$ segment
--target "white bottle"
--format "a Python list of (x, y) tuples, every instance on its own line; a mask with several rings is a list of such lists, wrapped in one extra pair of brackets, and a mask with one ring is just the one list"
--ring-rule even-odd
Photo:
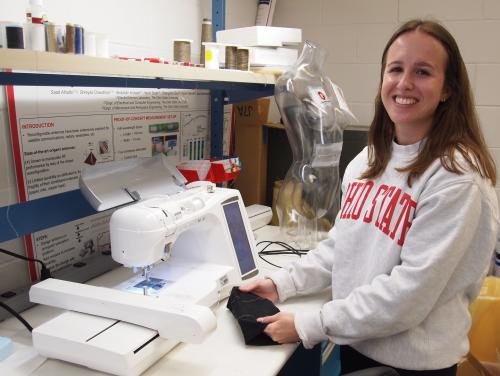
[(46, 16), (45, 12), (43, 8), (43, 0), (29, 0), (30, 4), (31, 16), (31, 23), (38, 24), (43, 24), (44, 21), (46, 21)]
[(31, 31), (32, 16), (31, 1), (25, 11), (26, 18), (25, 22), (23, 26), (24, 30), (23, 29), (24, 43), (24, 48), (27, 49), (31, 49), (30, 33)]
[(25, 48), (37, 51), (46, 51), (45, 30), (44, 21), (46, 21), (46, 16), (45, 12), (43, 8), (43, 0), (29, 0), (29, 7), (26, 12), (26, 17), (27, 21), (26, 28), (26, 33)]

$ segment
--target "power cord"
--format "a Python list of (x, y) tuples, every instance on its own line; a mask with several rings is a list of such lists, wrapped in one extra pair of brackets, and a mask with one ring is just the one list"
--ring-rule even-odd
[(6, 304), (0, 301), (0, 306), (10, 313), (15, 317), (31, 332), (32, 332), (33, 328), (21, 315)]
[[(311, 250), (303, 249), (297, 249), (285, 242), (279, 241), (271, 241), (265, 240), (257, 243), (257, 247), (262, 244), (266, 244), (262, 250), (258, 251), (258, 256), (264, 261), (269, 264), (278, 268), (282, 268), (282, 266), (275, 264), (263, 257), (265, 256), (282, 255), (287, 254), (296, 255), (299, 257), (308, 253)], [(277, 245), (283, 248), (278, 249), (268, 250), (266, 249), (272, 245)]]
[[(21, 259), (26, 261), (37, 262), (41, 264), (41, 271), (40, 269), (41, 281), (52, 277), (49, 269), (44, 262), (38, 259), (32, 258), (17, 254), (7, 250), (0, 248), (0, 253), (3, 253), (13, 257)], [(6, 304), (0, 301), (0, 306), (10, 313), (15, 317), (32, 333), (33, 328), (21, 315)]]
[(44, 280), (52, 277), (49, 269), (47, 267), (44, 262), (38, 259), (26, 257), (27, 256), (20, 255), (4, 249), (0, 248), (0, 253), (3, 253), (11, 256), (17, 258), (22, 259), (26, 261), (37, 262), (41, 264), (41, 268), (40, 273), (41, 280)]

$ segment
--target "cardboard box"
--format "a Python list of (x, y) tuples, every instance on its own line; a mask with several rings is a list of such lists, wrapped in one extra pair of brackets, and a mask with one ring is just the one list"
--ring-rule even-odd
[(465, 356), (458, 364), (456, 376), (500, 376), (500, 364), (497, 362), (482, 362), (468, 354), (466, 358)]
[(236, 125), (241, 125), (260, 126), (266, 123), (269, 115), (270, 99), (274, 97), (268, 97), (266, 98), (261, 98), (249, 101), (241, 102), (233, 105), (233, 116)]
[(266, 198), (267, 147), (265, 124), (268, 118), (270, 98), (263, 98), (244, 102), (233, 105), (234, 152), (240, 159), (242, 169), (234, 182), (234, 187), (239, 190), (242, 196), (245, 206), (256, 204), (265, 204)]

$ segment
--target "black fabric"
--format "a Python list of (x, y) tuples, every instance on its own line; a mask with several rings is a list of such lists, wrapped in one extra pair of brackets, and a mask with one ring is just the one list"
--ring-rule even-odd
[(263, 332), (267, 324), (260, 323), (256, 321), (257, 318), (267, 316), (273, 315), (281, 311), (269, 300), (254, 294), (240, 291), (238, 287), (233, 287), (227, 305), (228, 308), (236, 319), (240, 327), (244, 337), (245, 344), (250, 345), (259, 346), (274, 345), (279, 343), (272, 340), (268, 335)]
[[(340, 345), (341, 371), (341, 375), (342, 375), (372, 367), (389, 366), (384, 364), (379, 363), (372, 359), (365, 356), (357, 351), (353, 348), (347, 345)], [(456, 364), (448, 368), (433, 370), (407, 370), (393, 367), (398, 374), (402, 376), (456, 376), (457, 366)]]

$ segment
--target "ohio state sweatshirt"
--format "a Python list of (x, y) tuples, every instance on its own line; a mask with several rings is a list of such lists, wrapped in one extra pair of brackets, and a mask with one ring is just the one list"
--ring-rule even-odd
[(366, 147), (347, 167), (342, 184), (342, 204), (334, 226), (326, 239), (299, 261), (270, 275), (277, 286), (280, 302), (290, 297), (319, 291), (331, 285), (332, 299), (317, 310), (295, 312), (295, 327), (305, 347), (309, 348), (319, 342), (329, 339), (338, 344), (348, 344), (361, 353), (379, 362), (399, 368), (419, 370), (445, 368), (457, 363), (468, 351), (469, 345), (467, 335), (471, 322), (468, 306), (477, 295), (490, 261), (495, 245), (499, 221), (497, 199), (494, 189), (488, 180), (483, 179), (460, 158), (464, 173), (458, 174), (447, 171), (438, 159), (409, 187), (406, 173), (397, 172), (396, 168), (405, 166), (417, 156), (421, 143), (404, 146), (393, 143), (392, 157), (384, 173), (374, 180), (359, 180), (360, 175), (367, 169), (368, 155)]

